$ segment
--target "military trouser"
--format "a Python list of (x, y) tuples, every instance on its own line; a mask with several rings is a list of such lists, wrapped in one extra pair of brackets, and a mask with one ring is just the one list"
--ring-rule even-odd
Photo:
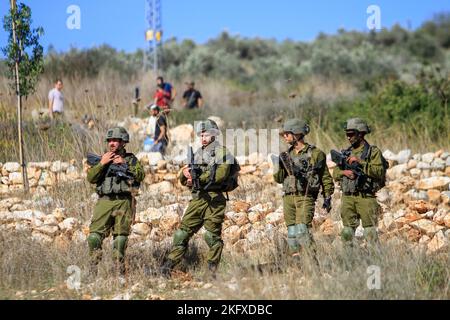
[(96, 264), (101, 258), (101, 249), (103, 239), (107, 237), (112, 230), (114, 239), (113, 244), (113, 257), (123, 263), (127, 241), (134, 218), (134, 213), (131, 196), (119, 197), (120, 196), (103, 197), (99, 199), (95, 207), (90, 227), (90, 233), (88, 237), (88, 242), (91, 255)]
[(314, 214), (316, 197), (309, 195), (308, 196), (293, 194), (288, 194), (283, 196), (283, 204), (284, 216), (288, 231), (288, 244), (290, 253), (292, 254), (298, 252), (301, 246), (308, 250), (312, 248), (314, 241), (310, 231)]
[(361, 194), (351, 195), (344, 195), (342, 196), (341, 217), (343, 222), (344, 228), (341, 234), (341, 237), (344, 242), (351, 242), (354, 236), (355, 231), (361, 221), (362, 226), (364, 229), (364, 236), (369, 242), (377, 242), (377, 233), (376, 229), (379, 213), (380, 215), (380, 207), (374, 195)]
[(203, 226), (206, 230), (204, 238), (209, 248), (207, 259), (208, 263), (217, 265), (220, 261), (223, 247), (223, 242), (221, 237), (222, 225), (225, 217), (226, 199), (222, 193), (203, 192), (191, 200), (185, 213), (182, 219), (180, 228), (175, 233), (173, 239), (173, 246), (167, 258), (175, 264), (180, 262), (187, 249), (190, 238)]

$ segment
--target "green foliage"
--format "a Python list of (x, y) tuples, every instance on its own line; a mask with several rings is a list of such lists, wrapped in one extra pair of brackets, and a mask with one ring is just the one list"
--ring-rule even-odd
[(45, 60), (46, 75), (52, 79), (59, 77), (74, 79), (89, 78), (94, 78), (99, 75), (101, 71), (113, 72), (120, 75), (121, 79), (126, 80), (131, 78), (136, 75), (138, 71), (142, 69), (143, 59), (143, 51), (140, 50), (133, 54), (128, 54), (122, 51), (117, 51), (113, 48), (107, 45), (101, 46), (83, 50), (72, 48), (66, 53), (58, 54), (51, 46)]
[(395, 125), (397, 129), (400, 124), (404, 131), (405, 135), (416, 136), (421, 136), (426, 133), (433, 140), (447, 139), (449, 130), (448, 99), (450, 95), (450, 80), (436, 71), (427, 71), (422, 74), (420, 83), (414, 84), (409, 84), (399, 80), (394, 80), (379, 86), (377, 90), (366, 98), (353, 101), (341, 101), (331, 108), (328, 115), (329, 121), (328, 125), (336, 132), (342, 132), (342, 124), (348, 118), (359, 116), (376, 125), (379, 130), (388, 130)]
[[(43, 34), (43, 29), (40, 27), (33, 29), (31, 27), (32, 22), (31, 17), (31, 9), (23, 3), (19, 3), (18, 5), (10, 10), (9, 14), (4, 17), (3, 23), (3, 27), (9, 34), (7, 47), (2, 48), (2, 51), (7, 58), (6, 62), (8, 70), (7, 74), (11, 81), (11, 86), (16, 92), (15, 74), (15, 63), (19, 62), (20, 88), (20, 92), (17, 92), (20, 96), (27, 96), (34, 93), (36, 83), (43, 70), (43, 48), (39, 43), (39, 39)], [(14, 41), (13, 32), (13, 22), (15, 25), (16, 41)]]

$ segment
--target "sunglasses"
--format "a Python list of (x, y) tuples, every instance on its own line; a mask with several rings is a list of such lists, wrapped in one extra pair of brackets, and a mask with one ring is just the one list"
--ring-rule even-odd
[(346, 132), (346, 136), (348, 137), (352, 137), (356, 135), (356, 132), (352, 131), (350, 132)]
[(283, 132), (282, 134), (283, 136), (287, 136), (293, 133), (291, 132)]

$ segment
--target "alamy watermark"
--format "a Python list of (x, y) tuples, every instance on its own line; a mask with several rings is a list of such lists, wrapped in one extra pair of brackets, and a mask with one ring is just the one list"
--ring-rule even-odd
[[(247, 155), (257, 154), (260, 157), (267, 159), (269, 155), (278, 155), (280, 152), (280, 129), (233, 129), (229, 128), (224, 130), (223, 130), (221, 134), (215, 136), (215, 140), (221, 145), (225, 146), (232, 155), (238, 159)], [(230, 158), (216, 158), (218, 164), (225, 163), (229, 163)], [(201, 146), (200, 137), (196, 135), (193, 142), (193, 145)], [(194, 128), (196, 128), (199, 122), (194, 122)], [(196, 161), (201, 159), (195, 159)]]
[(70, 5), (69, 7), (68, 5), (66, 12), (69, 16), (66, 21), (66, 25), (69, 30), (80, 30), (81, 28), (81, 10), (79, 6), (77, 5)]
[(380, 266), (372, 265), (367, 268), (366, 272), (369, 276), (366, 283), (369, 290), (380, 290), (381, 288), (381, 270)]
[(66, 282), (67, 288), (71, 290), (76, 290), (78, 291), (81, 287), (81, 270), (78, 266), (74, 265), (71, 265), (67, 268), (66, 273), (70, 275), (67, 279)]
[(381, 10), (379, 6), (377, 5), (369, 5), (366, 11), (368, 15), (369, 14), (371, 15), (367, 18), (367, 22), (366, 24), (368, 29), (371, 30), (381, 30)]

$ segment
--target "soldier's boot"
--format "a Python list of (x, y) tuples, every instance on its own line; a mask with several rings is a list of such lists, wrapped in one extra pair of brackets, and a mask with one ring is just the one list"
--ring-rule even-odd
[(307, 225), (305, 224), (297, 224), (296, 227), (296, 234), (298, 242), (303, 250), (309, 259), (310, 258), (314, 266), (312, 271), (316, 271), (320, 266), (317, 258), (316, 253), (315, 243), (313, 238)]
[(300, 261), (300, 254), (299, 252), (300, 248), (297, 235), (297, 229), (296, 225), (291, 225), (287, 227), (288, 229), (287, 241), (288, 247), (288, 252), (291, 257), (293, 262), (296, 263)]
[(215, 279), (216, 277), (216, 273), (223, 249), (224, 245), (220, 235), (213, 233), (208, 230), (207, 229), (204, 235), (204, 239), (208, 246), (209, 247), (209, 251), (207, 255), (208, 267), (208, 271), (211, 277)]
[(344, 266), (347, 271), (348, 271), (352, 268), (353, 256), (354, 252), (353, 251), (353, 240), (355, 232), (355, 228), (345, 226), (342, 231), (341, 234), (341, 239), (343, 244), (344, 254)]
[(169, 259), (166, 259), (166, 260), (161, 267), (161, 275), (166, 278), (170, 278), (171, 277), (171, 273), (174, 268), (176, 265), (176, 264), (173, 260)]
[(98, 265), (101, 260), (102, 256), (102, 236), (97, 233), (90, 233), (87, 239), (88, 244), (89, 248), (90, 257), (89, 270), (89, 274), (90, 276), (95, 278), (97, 276), (98, 272)]
[(341, 239), (345, 247), (346, 246), (352, 246), (353, 244), (353, 240), (355, 232), (355, 228), (345, 226), (342, 231), (341, 234)]
[(380, 253), (380, 244), (377, 231), (375, 227), (367, 227), (365, 228), (364, 229), (364, 237), (367, 243), (367, 247), (370, 255), (375, 256)]
[(364, 229), (364, 237), (369, 245), (378, 245), (379, 243), (379, 241), (377, 231), (375, 227), (367, 227), (365, 228)]
[(113, 244), (113, 257), (115, 261), (115, 270), (120, 276), (124, 276), (126, 274), (125, 257), (125, 253), (128, 237), (122, 235), (118, 235), (114, 237)]
[(217, 274), (218, 264), (216, 262), (212, 262), (208, 261), (208, 276), (212, 278), (214, 280), (216, 280), (217, 276)]

